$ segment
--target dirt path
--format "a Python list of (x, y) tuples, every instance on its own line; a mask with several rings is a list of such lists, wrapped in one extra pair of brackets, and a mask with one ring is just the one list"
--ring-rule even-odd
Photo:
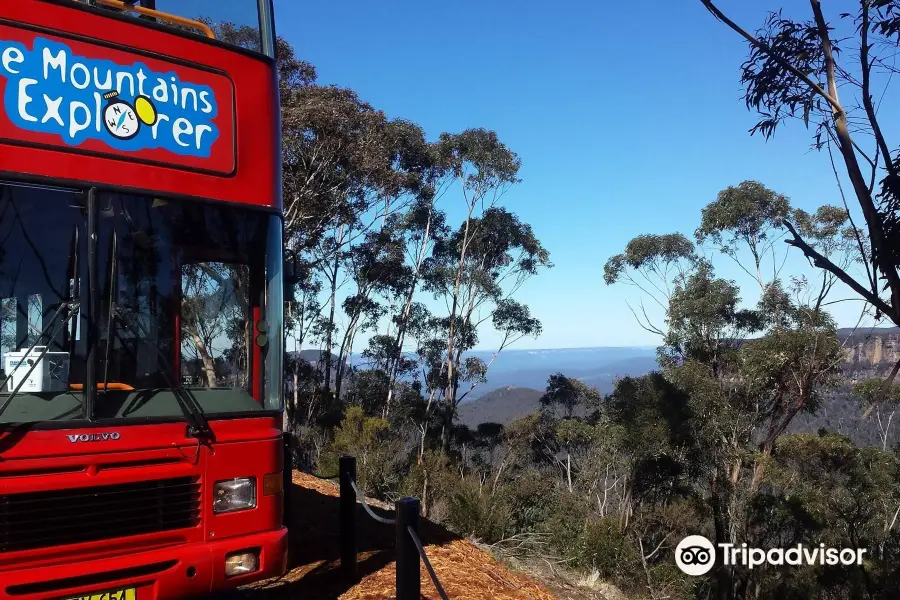
[[(357, 522), (361, 529), (359, 540), (359, 582), (350, 582), (341, 577), (338, 546), (338, 487), (302, 473), (295, 473), (292, 493), (292, 570), (284, 577), (243, 589), (229, 596), (247, 600), (316, 599), (369, 600), (394, 598), (395, 576), (394, 551), (394, 528), (374, 521), (358, 506)], [(542, 585), (522, 574), (513, 572), (487, 553), (432, 523), (423, 520), (420, 533), (429, 559), (448, 596), (453, 600), (553, 600), (554, 596)], [(439, 596), (423, 566), (421, 570), (423, 599), (438, 600)], [(375, 509), (376, 513), (388, 517), (394, 516), (388, 511)]]

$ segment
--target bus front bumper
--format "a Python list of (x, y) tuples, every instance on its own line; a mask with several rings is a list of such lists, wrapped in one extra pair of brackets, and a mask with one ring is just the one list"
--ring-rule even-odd
[[(114, 557), (84, 561), (73, 560), (61, 565), (18, 568), (14, 571), (0, 573), (0, 597), (12, 600), (58, 600), (62, 599), (107, 600), (169, 600), (199, 597), (214, 591), (233, 588), (284, 574), (287, 569), (288, 536), (286, 527), (279, 530), (202, 543), (184, 544), (137, 552)], [(248, 553), (258, 556), (258, 568), (253, 572), (226, 577), (226, 559), (230, 556)], [(232, 558), (231, 565), (239, 562)]]

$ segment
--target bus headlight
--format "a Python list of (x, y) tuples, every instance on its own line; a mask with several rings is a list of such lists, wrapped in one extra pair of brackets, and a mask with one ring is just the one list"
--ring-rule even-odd
[(254, 508), (257, 504), (256, 483), (255, 478), (247, 477), (219, 481), (215, 483), (213, 491), (213, 510), (215, 514), (232, 512)]

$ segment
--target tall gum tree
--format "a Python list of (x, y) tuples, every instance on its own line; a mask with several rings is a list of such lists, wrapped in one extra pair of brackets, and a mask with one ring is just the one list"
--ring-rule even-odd
[[(827, 151), (855, 244), (858, 262), (864, 267), (863, 280), (823, 254), (790, 216), (783, 220), (789, 235), (786, 242), (802, 251), (814, 266), (830, 273), (873, 307), (877, 319), (885, 318), (900, 326), (900, 189), (900, 150), (888, 140), (878, 110), (897, 69), (892, 61), (900, 44), (900, 3), (895, 0), (856, 0), (846, 4), (845, 12), (827, 16), (820, 0), (809, 0), (809, 18), (802, 20), (786, 19), (781, 12), (771, 12), (761, 27), (753, 34), (731, 19), (713, 0), (699, 0), (713, 16), (743, 38), (749, 44), (749, 56), (740, 69), (746, 107), (757, 112), (760, 119), (750, 132), (768, 137), (788, 121), (798, 121), (814, 131), (814, 148)], [(900, 367), (899, 360), (884, 383), (887, 391)], [(842, 179), (850, 182), (846, 191)]]
[(462, 382), (481, 382), (487, 367), (469, 360), (463, 361), (463, 354), (477, 343), (478, 327), (491, 319), (502, 329), (503, 347), (525, 335), (539, 335), (539, 322), (530, 315), (525, 306), (510, 304), (513, 296), (527, 279), (550, 265), (549, 254), (534, 234), (531, 227), (500, 206), (499, 202), (511, 186), (519, 182), (517, 175), (520, 165), (518, 156), (501, 143), (494, 132), (482, 129), (471, 129), (458, 134), (442, 134), (437, 144), (439, 163), (461, 192), (465, 211), (462, 225), (447, 236), (435, 241), (432, 255), (426, 262), (425, 288), (445, 302), (446, 314), (442, 319), (446, 335), (446, 346), (442, 366), (446, 380), (443, 413), (442, 448), (449, 451), (453, 419), (460, 399), (457, 393)]
[[(821, 284), (795, 276), (787, 287), (780, 282), (780, 257), (776, 249), (778, 240), (784, 237), (784, 219), (791, 214), (821, 251), (838, 259), (847, 237), (844, 214), (826, 208), (812, 215), (791, 209), (788, 199), (756, 182), (745, 182), (722, 191), (701, 213), (701, 223), (696, 232), (697, 246), (682, 234), (643, 234), (630, 241), (623, 252), (608, 259), (603, 276), (608, 285), (621, 281), (634, 285), (664, 306), (664, 323), (650, 323), (645, 310), (635, 314), (645, 328), (662, 336), (659, 357), (666, 379), (685, 395), (692, 416), (685, 424), (693, 441), (693, 468), (703, 474), (699, 493), (710, 510), (717, 543), (739, 543), (746, 538), (745, 519), (778, 439), (799, 413), (815, 411), (821, 392), (832, 383), (842, 357), (834, 323), (823, 306), (835, 276), (823, 271)], [(726, 256), (748, 274), (759, 287), (760, 299), (753, 308), (741, 308), (741, 289), (735, 282), (716, 277), (711, 258), (718, 254)], [(732, 568), (719, 567), (716, 572), (721, 599), (739, 597), (748, 580)], [(705, 244), (713, 250), (710, 256), (701, 245)]]

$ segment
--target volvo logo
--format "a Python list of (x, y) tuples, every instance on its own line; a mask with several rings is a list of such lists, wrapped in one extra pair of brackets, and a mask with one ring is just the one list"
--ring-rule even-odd
[(71, 443), (82, 442), (91, 442), (115, 440), (120, 440), (120, 432), (110, 432), (106, 433), (66, 434)]

